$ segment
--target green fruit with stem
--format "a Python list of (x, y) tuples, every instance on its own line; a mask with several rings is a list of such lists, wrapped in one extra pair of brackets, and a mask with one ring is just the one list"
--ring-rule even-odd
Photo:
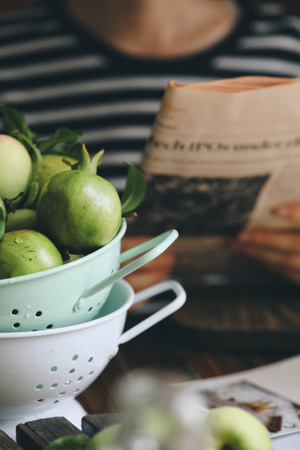
[(105, 245), (115, 236), (120, 227), (122, 216), (122, 209), (121, 202), (118, 192), (112, 184), (103, 178), (97, 175), (97, 168), (103, 151), (97, 153), (91, 160), (87, 151), (83, 145), (81, 162), (73, 165), (72, 170), (59, 173), (50, 178), (44, 186), (39, 196), (36, 207), (37, 213), (37, 221), (40, 231), (50, 238), (58, 248), (75, 254), (88, 253)]
[[(67, 156), (58, 155), (54, 154), (47, 154), (42, 156), (41, 170), (37, 179), (39, 187), (39, 191), (41, 191), (43, 187), (50, 178), (56, 174), (65, 171), (71, 170), (70, 164), (75, 164), (78, 162), (74, 158)], [(69, 163), (65, 162), (66, 159)]]
[[(32, 175), (32, 162), (29, 153), (23, 144), (16, 139), (8, 135), (0, 134), (0, 197), (3, 199), (9, 199), (17, 197), (22, 192), (26, 193), (30, 183)], [(21, 200), (21, 196), (19, 200)]]
[(45, 270), (62, 265), (63, 261), (60, 253), (53, 243), (44, 235), (34, 230), (16, 230), (4, 234), (3, 238), (0, 242), (0, 279), (10, 278), (25, 275), (31, 274)]

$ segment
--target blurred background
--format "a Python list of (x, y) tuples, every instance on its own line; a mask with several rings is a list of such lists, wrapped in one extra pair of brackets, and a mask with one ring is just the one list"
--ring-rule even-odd
[[(3, 11), (9, 10), (22, 5), (26, 5), (31, 4), (36, 2), (38, 0), (1, 0), (0, 5), (0, 13)], [(255, 0), (259, 3), (276, 3), (281, 4), (296, 12), (300, 14), (300, 4), (299, 0), (264, 0), (266, 1), (260, 0)]]

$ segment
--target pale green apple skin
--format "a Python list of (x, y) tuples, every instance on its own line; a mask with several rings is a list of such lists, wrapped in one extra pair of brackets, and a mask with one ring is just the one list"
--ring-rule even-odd
[(0, 134), (0, 197), (3, 199), (12, 199), (18, 196), (22, 192), (26, 193), (32, 176), (32, 162), (29, 154), (26, 148), (16, 139), (10, 136)]
[(32, 230), (16, 230), (4, 234), (4, 236), (0, 243), (0, 279), (11, 278), (31, 274), (59, 266), (63, 264), (63, 261), (61, 255), (55, 246), (47, 237), (36, 231)]
[(238, 407), (225, 406), (215, 408), (211, 410), (209, 423), (205, 431), (205, 441), (203, 446), (203, 450), (221, 450), (223, 447), (227, 450), (272, 450), (273, 448), (269, 434), (267, 429), (258, 419), (248, 412)]
[(89, 253), (107, 244), (116, 234), (121, 224), (122, 214), (121, 202), (118, 193), (112, 184), (103, 178), (81, 170), (72, 170), (54, 175), (45, 185), (39, 196), (36, 208), (37, 212), (37, 222), (40, 231), (51, 239), (59, 249), (67, 249), (70, 253), (79, 254)]
[(53, 154), (47, 154), (43, 156), (41, 168), (41, 171), (38, 177), (39, 193), (47, 181), (53, 176), (58, 173), (65, 171), (71, 170), (71, 166), (64, 162), (64, 159), (68, 161), (72, 165), (78, 162), (73, 158), (68, 156), (64, 156)]
[(9, 212), (7, 216), (6, 229), (5, 227), (6, 232), (14, 231), (15, 230), (26, 229), (37, 230), (37, 215), (35, 210), (25, 208), (21, 208), (13, 212)]
[(101, 450), (101, 449), (111, 445), (113, 446), (116, 442), (119, 433), (121, 428), (121, 424), (114, 424), (105, 428), (99, 432), (95, 434), (91, 440), (88, 444), (85, 450)]

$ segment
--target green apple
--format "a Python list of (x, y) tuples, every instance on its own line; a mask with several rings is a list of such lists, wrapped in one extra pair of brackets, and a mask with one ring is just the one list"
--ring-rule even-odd
[(273, 449), (270, 437), (267, 428), (255, 416), (239, 407), (227, 406), (215, 408), (206, 413), (203, 413), (200, 419), (200, 431), (199, 429), (201, 443), (199, 443), (199, 449), (204, 450), (271, 450)]
[(29, 229), (36, 230), (37, 227), (36, 222), (36, 211), (31, 209), (21, 208), (13, 212), (9, 212), (7, 216), (6, 228), (6, 232), (23, 229)]
[(4, 236), (0, 243), (0, 279), (10, 278), (34, 273), (62, 265), (63, 261), (61, 255), (55, 246), (47, 237), (36, 231), (32, 230), (16, 230), (4, 234)]
[(43, 154), (41, 169), (38, 179), (39, 191), (40, 191), (48, 180), (53, 176), (58, 173), (65, 171), (71, 170), (71, 166), (67, 164), (64, 160), (67, 160), (70, 164), (74, 164), (77, 162), (75, 159), (68, 156), (64, 156), (53, 154), (48, 154), (44, 155)]
[(116, 445), (117, 438), (119, 434), (121, 428), (121, 424), (115, 424), (107, 427), (102, 430), (94, 435), (90, 442), (88, 443), (86, 449), (84, 450), (100, 450), (103, 448), (110, 448), (111, 445), (113, 449), (115, 444)]
[(28, 187), (32, 176), (32, 162), (29, 154), (26, 148), (16, 139), (8, 135), (0, 134), (0, 197), (3, 199), (12, 199), (17, 197), (22, 192), (27, 192)]
[(58, 173), (50, 178), (44, 186), (38, 198), (36, 207), (38, 227), (42, 233), (49, 237), (59, 249), (65, 249), (74, 254), (89, 253), (107, 244), (115, 236), (121, 224), (122, 214), (122, 207), (119, 195), (114, 186), (104, 178), (97, 175), (97, 168), (102, 152), (98, 152), (91, 160), (88, 152), (83, 148), (81, 166), (73, 166), (71, 170)]

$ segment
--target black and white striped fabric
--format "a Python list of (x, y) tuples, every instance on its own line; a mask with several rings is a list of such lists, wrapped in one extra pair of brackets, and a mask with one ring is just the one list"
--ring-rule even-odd
[(83, 131), (83, 140), (91, 154), (102, 148), (106, 150), (100, 173), (108, 179), (121, 191), (123, 187), (127, 168), (123, 161), (139, 164), (142, 152), (167, 83), (171, 79), (181, 82), (188, 83), (246, 75), (267, 75), (289, 77), (300, 77), (300, 18), (290, 14), (278, 6), (252, 4), (249, 0), (239, 0), (240, 20), (233, 32), (223, 41), (208, 51), (187, 57), (165, 60), (141, 59), (123, 55), (79, 27), (63, 9), (60, 1), (44, 1), (40, 3), (0, 16), (0, 102), (18, 109), (24, 114), (30, 127), (42, 138), (50, 136), (57, 128), (68, 125), (73, 131)]

